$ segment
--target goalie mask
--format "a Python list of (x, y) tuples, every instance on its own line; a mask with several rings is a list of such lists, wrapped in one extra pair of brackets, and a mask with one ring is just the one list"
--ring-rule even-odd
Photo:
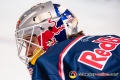
[(25, 12), (19, 19), (17, 23), (16, 28), (15, 34), (19, 58), (27, 65), (30, 62), (34, 65), (37, 58), (41, 56), (50, 46), (52, 46), (58, 42), (64, 41), (65, 40), (69, 38), (67, 37), (73, 34), (77, 33), (77, 23), (78, 23), (77, 19), (73, 13), (63, 6), (58, 4), (52, 4), (52, 3), (50, 0), (49, 2), (43, 3), (38, 4), (34, 6)]

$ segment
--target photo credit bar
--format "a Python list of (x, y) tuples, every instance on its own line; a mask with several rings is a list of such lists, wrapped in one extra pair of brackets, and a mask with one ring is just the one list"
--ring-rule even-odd
[(78, 73), (77, 77), (78, 76), (118, 76), (119, 73), (103, 73), (105, 72), (99, 73), (87, 73), (81, 72), (83, 73)]

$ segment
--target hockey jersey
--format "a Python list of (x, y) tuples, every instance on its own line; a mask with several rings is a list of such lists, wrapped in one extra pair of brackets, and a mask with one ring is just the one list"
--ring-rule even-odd
[(65, 41), (60, 42), (53, 46), (48, 49), (47, 52), (37, 59), (36, 63), (33, 68), (32, 80), (120, 80), (120, 37), (115, 35), (101, 35), (99, 36), (85, 36), (69, 39)]

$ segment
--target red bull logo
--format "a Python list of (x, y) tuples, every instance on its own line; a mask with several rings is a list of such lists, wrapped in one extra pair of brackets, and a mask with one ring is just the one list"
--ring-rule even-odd
[(48, 24), (54, 23), (52, 26), (48, 27), (49, 28), (45, 31), (39, 36), (38, 37), (39, 45), (43, 47), (44, 50), (47, 50), (47, 48), (55, 44), (57, 41), (55, 37), (55, 35), (59, 35), (62, 30), (63, 32), (63, 28), (64, 30), (65, 28), (63, 24), (60, 25), (62, 26), (56, 27), (57, 24), (56, 21), (51, 21), (51, 19), (49, 19), (48, 22)]

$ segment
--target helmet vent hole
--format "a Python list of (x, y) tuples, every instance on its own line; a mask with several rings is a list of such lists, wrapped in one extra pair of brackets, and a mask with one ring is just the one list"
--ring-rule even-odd
[(41, 6), (40, 9), (43, 9), (44, 7), (45, 6)]
[(33, 21), (35, 21), (35, 18), (37, 17), (33, 17)]
[(44, 28), (42, 27), (39, 28), (42, 30), (44, 30)]
[(67, 24), (66, 22), (67, 26), (68, 28), (69, 26), (68, 22)]
[(51, 32), (53, 29), (50, 25), (48, 28)]

